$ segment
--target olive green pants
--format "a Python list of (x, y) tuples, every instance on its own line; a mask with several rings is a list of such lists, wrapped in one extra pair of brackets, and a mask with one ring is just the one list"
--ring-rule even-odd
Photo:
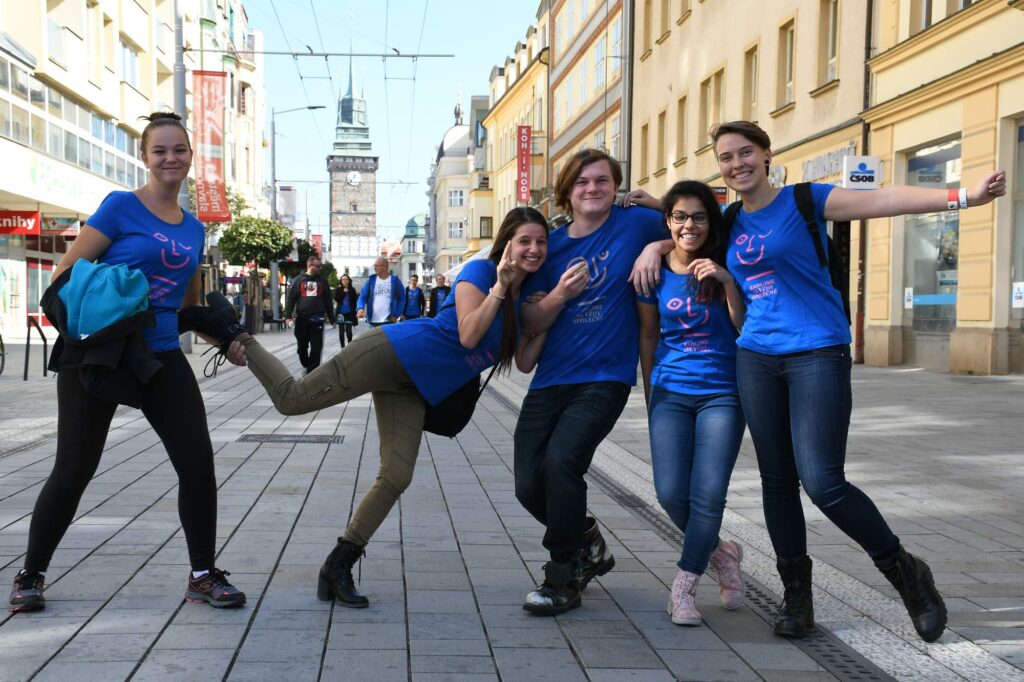
[(361, 335), (305, 377), (293, 377), (283, 363), (251, 337), (243, 340), (249, 367), (265, 389), (279, 412), (286, 415), (304, 414), (338, 404), (368, 393), (372, 393), (380, 441), (381, 465), (375, 480), (349, 521), (343, 538), (361, 546), (366, 545), (411, 481), (422, 435), (426, 403), (404, 370), (383, 330), (378, 328)]

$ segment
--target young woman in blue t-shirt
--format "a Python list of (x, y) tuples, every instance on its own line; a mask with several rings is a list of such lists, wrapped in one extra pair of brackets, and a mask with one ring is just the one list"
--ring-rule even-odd
[[(205, 601), (216, 607), (244, 605), (246, 597), (226, 580), (227, 573), (214, 567), (217, 514), (217, 489), (211, 444), (202, 397), (192, 369), (179, 347), (178, 312), (183, 305), (199, 304), (202, 285), (200, 271), (205, 234), (203, 225), (176, 203), (180, 186), (187, 176), (192, 160), (192, 147), (179, 117), (168, 112), (151, 114), (141, 136), (141, 157), (149, 172), (148, 183), (134, 191), (113, 192), (104, 199), (53, 272), (54, 280), (81, 259), (114, 265), (123, 264), (146, 275), (149, 283), (149, 300), (156, 326), (144, 330), (145, 344), (162, 366), (142, 388), (141, 411), (162, 441), (179, 479), (178, 508), (192, 566), (185, 597), (190, 601)], [(77, 366), (61, 366), (57, 377), (58, 435), (54, 468), (40, 492), (32, 516), (24, 568), (15, 579), (10, 598), (12, 612), (44, 609), (44, 576), (54, 551), (73, 519), (84, 490), (99, 465), (109, 427), (119, 403), (93, 394), (89, 372)]]
[(352, 515), (343, 534), (320, 570), (317, 596), (323, 600), (337, 599), (340, 605), (355, 608), (367, 607), (368, 599), (357, 592), (351, 570), (367, 544), (412, 479), (428, 406), (435, 406), (493, 365), (506, 370), (513, 362), (526, 371), (534, 365), (545, 336), (519, 338), (519, 293), (525, 277), (539, 269), (547, 257), (548, 224), (542, 214), (531, 208), (515, 208), (503, 219), (489, 258), (467, 261), (454, 285), (455, 305), (443, 308), (436, 317), (411, 320), (403, 324), (385, 325), (358, 337), (320, 367), (301, 378), (292, 377), (285, 365), (247, 334), (229, 345), (228, 359), (247, 363), (282, 414), (291, 415), (313, 412), (372, 392), (380, 441), (381, 468), (377, 478)]
[[(872, 501), (845, 478), (844, 467), (852, 398), (851, 379), (850, 333), (840, 294), (832, 285), (827, 267), (821, 266), (790, 187), (774, 188), (767, 178), (772, 155), (769, 136), (754, 123), (739, 121), (716, 125), (711, 135), (722, 178), (743, 202), (729, 236), (727, 265), (743, 293), (748, 312), (738, 341), (737, 375), (740, 398), (755, 447), (762, 480), (765, 517), (785, 591), (783, 603), (773, 626), (777, 635), (802, 638), (814, 624), (811, 591), (811, 560), (807, 554), (805, 522), (799, 492), (801, 484), (816, 507), (863, 548), (900, 595), (920, 637), (930, 642), (940, 638), (946, 623), (946, 609), (926, 562), (906, 552)], [(812, 194), (819, 222), (855, 220), (958, 209), (985, 204), (1005, 193), (1005, 174), (999, 171), (987, 174), (972, 189), (948, 190), (898, 186), (858, 191), (813, 183)], [(825, 229), (818, 230), (824, 244)]]
[(741, 547), (735, 541), (719, 539), (728, 486), (742, 438), (744, 422), (736, 387), (735, 366), (737, 328), (742, 327), (745, 308), (739, 291), (722, 258), (727, 237), (718, 205), (708, 185), (693, 180), (676, 183), (660, 202), (675, 248), (664, 257), (661, 276), (651, 297), (637, 295), (640, 318), (640, 358), (648, 407), (652, 465), (658, 501), (685, 536), (667, 610), (676, 625), (699, 625), (702, 618), (694, 603), (699, 578), (710, 564), (718, 579), (722, 606), (736, 610), (744, 600), (744, 586), (740, 573)]

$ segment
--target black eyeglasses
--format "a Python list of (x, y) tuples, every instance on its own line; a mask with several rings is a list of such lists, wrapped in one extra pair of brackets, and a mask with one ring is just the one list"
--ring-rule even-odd
[(698, 226), (707, 226), (709, 218), (707, 213), (701, 212), (690, 214), (681, 211), (677, 211), (668, 214), (669, 219), (676, 225), (684, 225), (688, 219), (693, 221), (694, 224)]

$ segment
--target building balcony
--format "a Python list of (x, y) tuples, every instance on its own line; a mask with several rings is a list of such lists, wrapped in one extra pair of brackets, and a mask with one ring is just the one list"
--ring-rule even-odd
[(154, 54), (160, 70), (166, 72), (172, 72), (174, 61), (174, 31), (169, 25), (157, 19), (155, 22), (154, 33), (154, 38), (155, 47)]

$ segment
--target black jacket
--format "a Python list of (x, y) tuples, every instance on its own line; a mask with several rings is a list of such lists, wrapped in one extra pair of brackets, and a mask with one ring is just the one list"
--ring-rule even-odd
[(137, 408), (141, 407), (144, 387), (163, 366), (155, 357), (144, 337), (143, 329), (155, 326), (155, 316), (150, 308), (102, 329), (83, 340), (69, 338), (66, 327), (67, 311), (57, 292), (70, 280), (72, 269), (68, 268), (44, 292), (40, 305), (47, 318), (60, 334), (53, 347), (48, 366), (51, 371), (58, 372), (64, 369), (78, 368), (80, 381), (88, 392), (100, 399)]
[(340, 286), (335, 289), (333, 298), (336, 304), (336, 315), (338, 319), (342, 319), (341, 307), (343, 300), (343, 296), (347, 296), (350, 304), (350, 312), (346, 314), (345, 319), (357, 325), (357, 308), (359, 293), (354, 286), (350, 286), (347, 294), (343, 293), (342, 287)]
[(321, 315), (329, 319), (333, 325), (336, 320), (334, 309), (332, 302), (330, 287), (325, 277), (318, 275), (311, 277), (307, 273), (302, 273), (293, 280), (287, 299), (286, 312), (285, 316), (288, 318), (292, 317), (293, 312), (300, 316), (307, 317)]
[(447, 303), (447, 297), (451, 295), (451, 287), (446, 285), (441, 287), (436, 286), (431, 290), (429, 300), (430, 298), (430, 306), (429, 317), (435, 317), (439, 311), (439, 308), (437, 300), (437, 295), (439, 290), (444, 290), (446, 296), (445, 301)]

